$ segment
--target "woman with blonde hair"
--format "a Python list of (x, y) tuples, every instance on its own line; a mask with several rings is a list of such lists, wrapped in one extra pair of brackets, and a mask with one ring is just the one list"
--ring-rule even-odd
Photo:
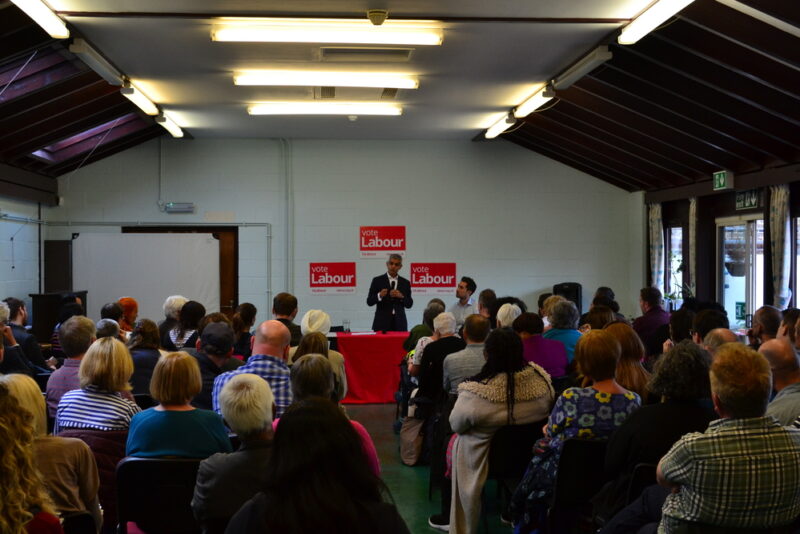
[(638, 335), (626, 322), (614, 322), (603, 328), (614, 336), (621, 346), (621, 355), (616, 371), (616, 380), (623, 387), (636, 393), (645, 401), (648, 395), (648, 385), (651, 375), (641, 363), (646, 354), (644, 345)]
[(129, 352), (123, 343), (114, 338), (100, 338), (92, 344), (81, 361), (78, 373), (80, 388), (66, 393), (61, 399), (57, 407), (54, 435), (65, 429), (92, 429), (104, 431), (127, 430), (131, 419), (141, 409), (133, 402), (119, 394), (132, 390), (129, 381), (133, 373), (133, 362)]
[(193, 458), (206, 458), (217, 452), (232, 452), (231, 444), (220, 416), (212, 411), (195, 408), (190, 403), (203, 387), (197, 359), (184, 352), (173, 352), (162, 357), (156, 365), (150, 385), (150, 394), (159, 404), (134, 416), (129, 431), (126, 449), (127, 456), (150, 457), (174, 456)]
[(335, 401), (341, 401), (347, 394), (347, 381), (344, 356), (340, 352), (329, 349), (329, 343), (327, 337), (331, 327), (331, 320), (329, 315), (321, 310), (308, 310), (301, 320), (301, 328), (303, 335), (298, 346), (290, 349), (288, 362), (290, 366), (300, 357), (307, 354), (322, 354), (329, 360), (333, 368), (335, 379)]
[(28, 425), (33, 431), (33, 446), (36, 465), (58, 513), (65, 516), (87, 513), (92, 516), (98, 531), (102, 521), (98, 497), (100, 481), (96, 461), (88, 445), (79, 439), (46, 435), (46, 411), (44, 399), (36, 382), (24, 374), (0, 375), (0, 385), (5, 386), (19, 404), (21, 409), (31, 414)]
[(34, 434), (32, 416), (27, 410), (21, 409), (19, 403), (5, 384), (0, 383), (0, 481), (2, 481), (2, 498), (0, 498), (0, 531), (4, 534), (24, 534), (28, 533), (57, 534), (63, 532), (51, 501), (47, 494), (41, 477), (34, 464)]

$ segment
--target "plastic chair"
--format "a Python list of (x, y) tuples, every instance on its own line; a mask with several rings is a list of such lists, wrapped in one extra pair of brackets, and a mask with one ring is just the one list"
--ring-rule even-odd
[(563, 534), (571, 532), (584, 521), (591, 522), (591, 499), (601, 488), (605, 481), (604, 464), (607, 442), (576, 439), (565, 440), (559, 461), (552, 503), (548, 511), (548, 532)]
[(135, 522), (141, 530), (150, 534), (200, 534), (200, 527), (195, 519), (190, 505), (193, 494), (200, 459), (171, 459), (126, 457), (119, 462), (117, 469), (118, 533), (127, 534), (127, 522)]

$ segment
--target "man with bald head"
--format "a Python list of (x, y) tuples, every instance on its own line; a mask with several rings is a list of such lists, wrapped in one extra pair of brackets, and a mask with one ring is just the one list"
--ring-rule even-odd
[(716, 328), (707, 333), (703, 339), (702, 347), (713, 357), (717, 349), (725, 343), (729, 343), (738, 342), (739, 340), (735, 333), (727, 328)]
[(212, 404), (214, 411), (221, 414), (219, 396), (223, 387), (230, 379), (239, 374), (246, 373), (254, 374), (261, 377), (269, 384), (274, 396), (276, 411), (276, 417), (280, 417), (292, 401), (290, 385), (290, 370), (287, 364), (291, 335), (289, 329), (282, 323), (276, 320), (269, 320), (261, 323), (251, 341), (252, 345), (252, 354), (245, 364), (234, 370), (219, 375), (214, 381)]
[(773, 388), (777, 393), (768, 406), (766, 414), (773, 416), (784, 426), (791, 425), (800, 413), (800, 363), (793, 347), (786, 339), (773, 339), (765, 342), (759, 347), (759, 352), (764, 355), (770, 365), (773, 381)]
[(763, 343), (771, 339), (775, 339), (777, 335), (782, 322), (782, 314), (779, 309), (773, 306), (765, 305), (758, 309), (754, 314), (752, 320), (752, 326), (748, 333), (751, 347), (756, 349)]

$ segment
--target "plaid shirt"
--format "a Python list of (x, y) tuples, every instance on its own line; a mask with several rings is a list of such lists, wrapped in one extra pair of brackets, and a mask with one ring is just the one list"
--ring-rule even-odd
[(285, 361), (277, 357), (266, 355), (253, 355), (248, 359), (247, 363), (234, 370), (221, 374), (215, 378), (213, 388), (213, 396), (212, 400), (213, 410), (221, 415), (219, 396), (222, 389), (227, 382), (237, 374), (247, 373), (254, 374), (261, 377), (269, 384), (274, 396), (277, 412), (275, 417), (280, 417), (292, 401), (292, 396), (290, 386), (290, 370)]
[(658, 533), (683, 532), (686, 521), (725, 527), (750, 528), (765, 528), (789, 523), (800, 514), (800, 430), (781, 426), (772, 416), (742, 419), (721, 419), (711, 422), (705, 433), (691, 433), (683, 436), (661, 460), (661, 470), (666, 480), (679, 485), (681, 490), (668, 496), (663, 508), (663, 516)]

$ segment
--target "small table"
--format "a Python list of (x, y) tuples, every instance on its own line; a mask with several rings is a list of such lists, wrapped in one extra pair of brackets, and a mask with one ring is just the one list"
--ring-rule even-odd
[(408, 332), (368, 333), (347, 333), (337, 332), (338, 351), (344, 355), (348, 386), (348, 394), (342, 402), (348, 404), (390, 403), (396, 402), (394, 395), (398, 390), (400, 377), (399, 366), (406, 352), (402, 345), (408, 336)]

